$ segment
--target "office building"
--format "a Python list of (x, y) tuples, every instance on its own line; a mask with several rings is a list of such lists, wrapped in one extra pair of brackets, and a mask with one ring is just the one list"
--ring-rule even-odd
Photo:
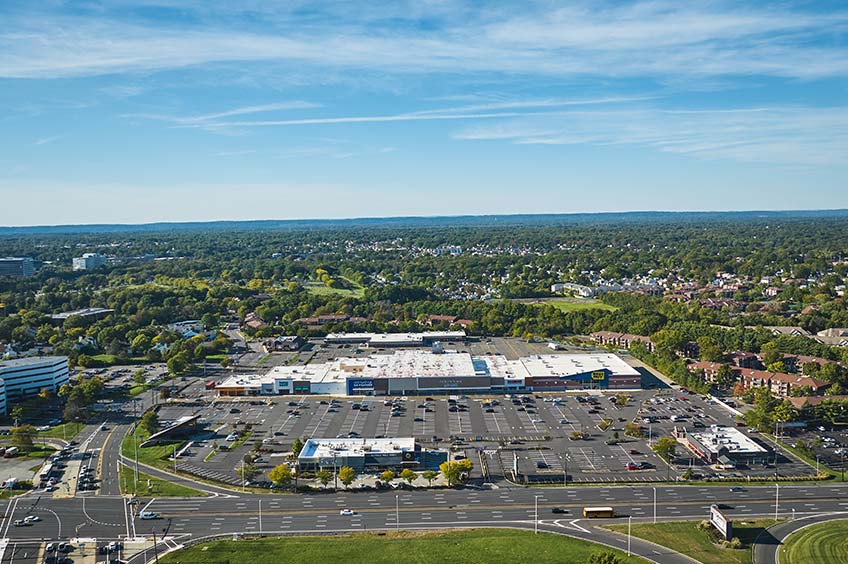
[(28, 277), (34, 275), (35, 271), (35, 263), (33, 259), (29, 257), (7, 257), (3, 258), (0, 258), (0, 276), (5, 276)]
[(68, 358), (64, 356), (51, 356), (49, 357), (31, 357), (0, 361), (0, 379), (4, 384), (4, 397), (6, 406), (10, 406), (15, 402), (37, 395), (40, 390), (46, 388), (56, 393), (60, 387), (69, 382), (69, 371)]
[(103, 266), (107, 264), (107, 257), (103, 256), (98, 253), (86, 253), (79, 257), (73, 258), (72, 262), (74, 271), (89, 270)]

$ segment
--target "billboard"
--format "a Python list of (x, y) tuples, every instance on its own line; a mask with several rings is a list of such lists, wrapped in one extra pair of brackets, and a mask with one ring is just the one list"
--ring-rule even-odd
[(717, 505), (711, 505), (710, 510), (710, 522), (726, 540), (732, 539), (732, 521), (728, 520), (726, 516), (722, 513)]

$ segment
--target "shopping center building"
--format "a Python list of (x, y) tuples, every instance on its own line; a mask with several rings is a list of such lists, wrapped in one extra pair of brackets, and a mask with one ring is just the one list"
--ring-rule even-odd
[(398, 350), (391, 354), (377, 354), (365, 357), (345, 357), (317, 364), (278, 366), (261, 375), (234, 375), (217, 384), (216, 389), (220, 396), (285, 395), (304, 395), (309, 394), (344, 396), (367, 395), (422, 395), (452, 393), (502, 393), (591, 389), (640, 389), (641, 374), (616, 355), (604, 353), (588, 354), (555, 354), (535, 355), (510, 361), (501, 355), (475, 356), (465, 352), (417, 350)]

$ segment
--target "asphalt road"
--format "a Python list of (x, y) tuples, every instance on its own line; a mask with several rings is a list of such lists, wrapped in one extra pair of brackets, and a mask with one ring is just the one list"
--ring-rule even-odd
[[(597, 529), (596, 525), (611, 521), (582, 519), (581, 511), (584, 506), (614, 506), (621, 516), (613, 521), (621, 523), (629, 516), (639, 523), (653, 520), (653, 488), (640, 486), (600, 488), (536, 489), (515, 487), (486, 490), (465, 489), (426, 491), (347, 492), (301, 495), (220, 494), (205, 498), (142, 499), (136, 508), (159, 513), (160, 520), (134, 520), (124, 498), (108, 495), (87, 495), (69, 499), (54, 499), (31, 494), (0, 505), (3, 516), (0, 533), (16, 550), (15, 563), (26, 562), (20, 549), (29, 546), (31, 555), (38, 543), (79, 537), (115, 540), (158, 534), (180, 539), (218, 534), (245, 533), (309, 533), (390, 529), (512, 526), (532, 528), (538, 516), (540, 530), (556, 532), (626, 548), (626, 537)], [(743, 492), (730, 492), (727, 488), (681, 487), (657, 487), (657, 519), (705, 519), (710, 503), (721, 502), (733, 507), (725, 511), (735, 520), (775, 514), (775, 487), (753, 487)], [(800, 485), (780, 487), (779, 512), (780, 517), (798, 516), (846, 511), (848, 487), (836, 485)], [(688, 561), (656, 546), (633, 539), (633, 551), (655, 561), (675, 563)], [(13, 527), (10, 523), (27, 515), (39, 515), (43, 521), (27, 527)], [(759, 551), (757, 564), (773, 563), (774, 551)], [(353, 509), (355, 516), (339, 515), (342, 509)], [(552, 514), (554, 506), (566, 509), (566, 514)]]

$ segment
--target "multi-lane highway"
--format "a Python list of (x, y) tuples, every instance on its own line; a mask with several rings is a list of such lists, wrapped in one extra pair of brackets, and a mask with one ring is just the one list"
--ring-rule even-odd
[[(144, 498), (131, 505), (120, 494), (117, 468), (121, 460), (120, 443), (134, 418), (131, 403), (109, 417), (105, 431), (97, 423), (80, 433), (81, 449), (92, 454), (91, 462), (101, 480), (99, 490), (51, 495), (38, 491), (0, 504), (0, 564), (38, 562), (39, 550), (47, 542), (74, 539), (95, 539), (99, 542), (142, 538), (168, 537), (170, 545), (211, 535), (321, 533), (372, 530), (485, 527), (517, 527), (565, 534), (626, 549), (627, 537), (597, 528), (607, 522), (583, 519), (583, 506), (613, 506), (619, 514), (617, 522), (650, 522), (654, 520), (706, 519), (710, 505), (719, 503), (735, 521), (764, 515), (796, 520), (779, 526), (784, 535), (819, 515), (848, 514), (848, 486), (836, 484), (805, 484), (740, 488), (693, 486), (641, 485), (610, 487), (525, 488), (504, 482), (480, 489), (406, 490), (338, 492), (319, 494), (257, 494), (236, 492), (172, 475), (143, 465), (141, 471), (207, 492), (203, 498)], [(691, 559), (633, 537), (631, 551), (656, 562), (676, 564), (691, 563)], [(756, 550), (756, 564), (776, 562), (774, 544)], [(36, 515), (42, 519), (31, 526), (17, 527), (12, 523), (29, 515)], [(140, 520), (141, 511), (156, 512), (159, 519)], [(343, 509), (353, 510), (354, 515), (341, 515)], [(137, 405), (138, 414), (147, 406)]]
[[(512, 487), (426, 491), (345, 492), (305, 495), (219, 494), (204, 498), (141, 499), (134, 512), (153, 511), (161, 517), (152, 521), (133, 518), (133, 509), (118, 495), (81, 495), (67, 499), (54, 499), (32, 494), (2, 504), (2, 537), (17, 548), (15, 562), (24, 562), (20, 548), (30, 546), (33, 556), (38, 543), (79, 537), (113, 541), (156, 534), (181, 539), (231, 533), (259, 534), (358, 531), (403, 528), (434, 528), (511, 526), (539, 528), (624, 547), (625, 537), (596, 529), (598, 522), (581, 518), (582, 507), (596, 505), (616, 507), (620, 523), (631, 517), (637, 522), (653, 521), (655, 508), (658, 520), (706, 518), (711, 503), (726, 503), (728, 512), (735, 520), (775, 514), (776, 487), (753, 487), (741, 492), (731, 492), (726, 488), (656, 486), (656, 505), (653, 487), (631, 487), (547, 489)], [(801, 485), (780, 487), (776, 510), (780, 517), (800, 519), (809, 515), (848, 511), (848, 488), (837, 485)], [(635, 543), (632, 550), (659, 562), (679, 562), (678, 557), (647, 543)], [(29, 527), (13, 527), (12, 521), (36, 514), (43, 520)], [(342, 508), (355, 511), (353, 516), (340, 515)], [(771, 562), (767, 553), (757, 562)], [(566, 513), (551, 513), (556, 506)]]

